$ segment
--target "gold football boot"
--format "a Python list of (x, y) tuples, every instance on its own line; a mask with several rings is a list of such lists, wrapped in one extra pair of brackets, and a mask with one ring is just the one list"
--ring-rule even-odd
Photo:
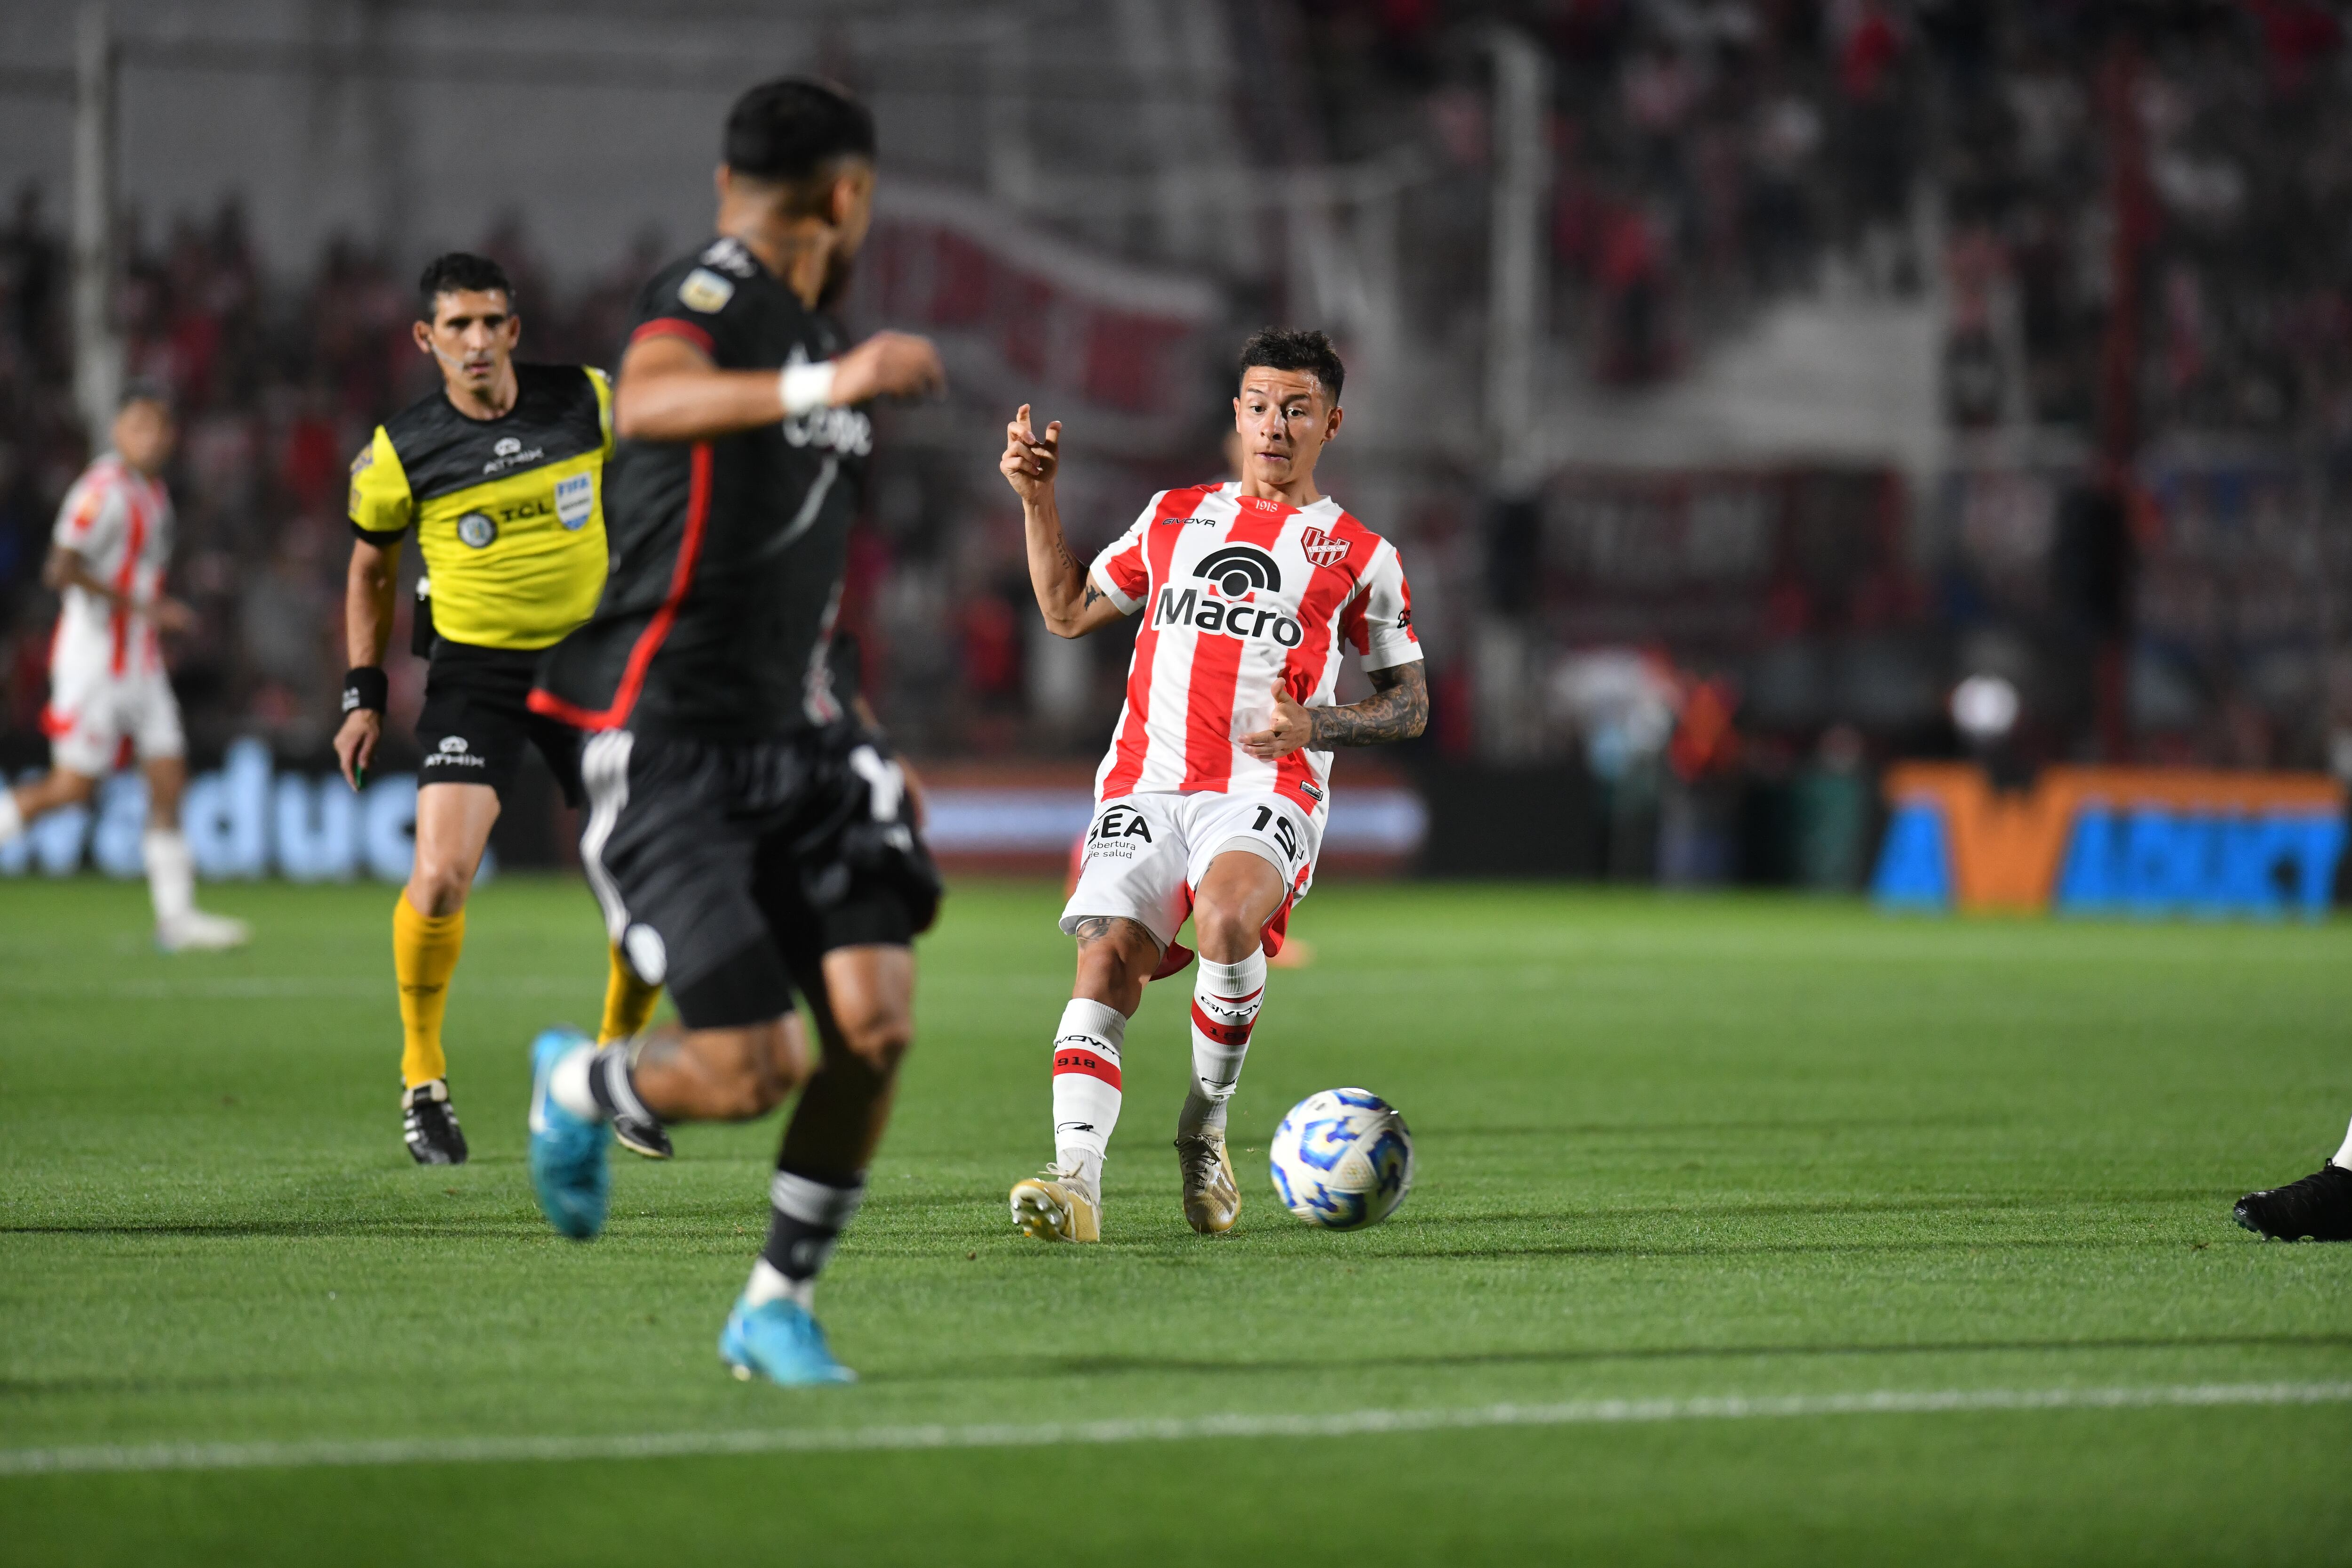
[(1100, 1207), (1098, 1200), (1087, 1193), (1074, 1178), (1076, 1173), (1051, 1164), (1035, 1176), (1015, 1183), (1010, 1193), (1011, 1214), (1015, 1225), (1026, 1235), (1036, 1239), (1090, 1243), (1100, 1241)]
[(1187, 1223), (1199, 1234), (1216, 1235), (1229, 1231), (1237, 1220), (1241, 1201), (1222, 1129), (1205, 1128), (1196, 1133), (1180, 1134), (1175, 1142), (1183, 1185), (1182, 1205)]

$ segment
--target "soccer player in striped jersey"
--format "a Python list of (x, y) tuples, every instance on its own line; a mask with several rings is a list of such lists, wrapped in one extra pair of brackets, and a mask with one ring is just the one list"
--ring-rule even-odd
[[(1173, 940), (1189, 912), (1201, 959), (1192, 1013), (1192, 1083), (1179, 1116), (1176, 1142), (1185, 1217), (1202, 1235), (1230, 1230), (1241, 1205), (1225, 1145), (1226, 1115), (1264, 996), (1267, 956), (1280, 948), (1291, 907), (1309, 890), (1328, 807), (1331, 748), (1393, 742), (1420, 735), (1427, 721), (1427, 689), (1398, 552), (1315, 487), (1317, 459), (1341, 427), (1342, 362), (1322, 332), (1265, 330), (1244, 345), (1234, 411), (1244, 458), (1241, 479), (1159, 493), (1129, 529), (1083, 569), (1066, 543), (1054, 490), (1060, 425), (1037, 432), (1025, 405), (1009, 426), (1000, 468), (1023, 502), (1032, 584), (1049, 630), (1076, 637), (1142, 611), (1122, 714), (1098, 776), (1081, 871), (1060, 923), (1078, 942), (1076, 981), (1053, 1045), (1054, 1164), (1012, 1188), (1012, 1216), (1026, 1235), (1074, 1242), (1099, 1239), (1102, 1161), (1119, 1110), (1122, 1037), (1148, 981), (1181, 969), (1187, 956)], [(1357, 653), (1375, 691), (1362, 702), (1339, 706), (1334, 695), (1344, 650)]]
[(244, 922), (195, 909), (193, 858), (179, 826), (179, 803), (185, 783), (184, 744), (179, 711), (163, 660), (159, 632), (187, 630), (192, 613), (164, 592), (174, 516), (160, 475), (174, 444), (175, 426), (166, 395), (154, 387), (135, 384), (125, 396), (111, 429), (112, 447), (79, 477), (62, 504), (44, 572), (45, 584), (61, 593), (62, 605), (51, 648), (50, 699), (42, 719), (52, 748), (52, 772), (12, 791), (0, 786), (0, 843), (15, 837), (33, 820), (53, 810), (87, 803), (126, 750), (136, 752), (148, 784), (148, 815), (142, 847), (160, 947), (169, 952), (236, 947), (250, 935)]

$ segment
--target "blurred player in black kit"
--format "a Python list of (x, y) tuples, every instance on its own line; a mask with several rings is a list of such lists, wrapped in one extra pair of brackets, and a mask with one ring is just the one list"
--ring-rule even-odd
[[(715, 241), (657, 273), (642, 292), (614, 389), (617, 446), (606, 469), (606, 515), (614, 563), (596, 613), (548, 657), (530, 706), (584, 731), (583, 860), (617, 946), (643, 980), (668, 985), (681, 1022), (600, 1048), (570, 1031), (549, 1030), (533, 1042), (530, 1160), (534, 1188), (551, 1224), (580, 1240), (599, 1233), (608, 1206), (607, 1126), (615, 1116), (673, 1121), (756, 1119), (800, 1089), (772, 1180), (770, 1237), (719, 1342), (735, 1374), (797, 1385), (849, 1381), (809, 1310), (813, 1282), (858, 1206), (912, 1027), (912, 937), (932, 921), (940, 891), (902, 772), (872, 726), (842, 710), (825, 659), (872, 441), (869, 401), (936, 390), (944, 377), (930, 342), (885, 331), (850, 347), (830, 311), (871, 221), (876, 141), (869, 111), (826, 85), (785, 79), (751, 89), (727, 121)], [(795, 984), (808, 994), (821, 1039), (814, 1066), (794, 1009)]]

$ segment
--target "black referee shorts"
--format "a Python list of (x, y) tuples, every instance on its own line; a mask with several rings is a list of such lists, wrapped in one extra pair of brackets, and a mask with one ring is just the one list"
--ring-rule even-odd
[(541, 654), (537, 650), (499, 649), (457, 643), (444, 637), (436, 640), (428, 668), (425, 699), (415, 731), (425, 755), (419, 770), (419, 785), (451, 783), (488, 784), (504, 798), (522, 763), (526, 746), (536, 746), (547, 761), (568, 805), (579, 806), (583, 800), (578, 762), (580, 734), (569, 726), (530, 710), (527, 702)]
[(587, 737), (581, 756), (589, 809), (581, 842), (583, 863), (614, 939), (642, 980), (668, 985), (681, 1020), (690, 1028), (729, 1027), (775, 1019), (792, 1009), (795, 981), (809, 988), (824, 953), (845, 945), (906, 945), (935, 919), (941, 883), (913, 821), (901, 773), (878, 740), (847, 721), (780, 739), (727, 743), (614, 730)]

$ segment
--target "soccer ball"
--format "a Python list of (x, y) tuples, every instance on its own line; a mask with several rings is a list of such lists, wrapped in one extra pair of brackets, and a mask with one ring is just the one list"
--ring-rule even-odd
[(1326, 1229), (1354, 1230), (1381, 1222), (1399, 1207), (1412, 1186), (1414, 1166), (1411, 1135), (1402, 1116), (1381, 1098), (1361, 1088), (1340, 1088), (1314, 1094), (1293, 1108), (1276, 1129), (1270, 1148), (1271, 1178), (1278, 1198), (1294, 1215), (1309, 1224)]

